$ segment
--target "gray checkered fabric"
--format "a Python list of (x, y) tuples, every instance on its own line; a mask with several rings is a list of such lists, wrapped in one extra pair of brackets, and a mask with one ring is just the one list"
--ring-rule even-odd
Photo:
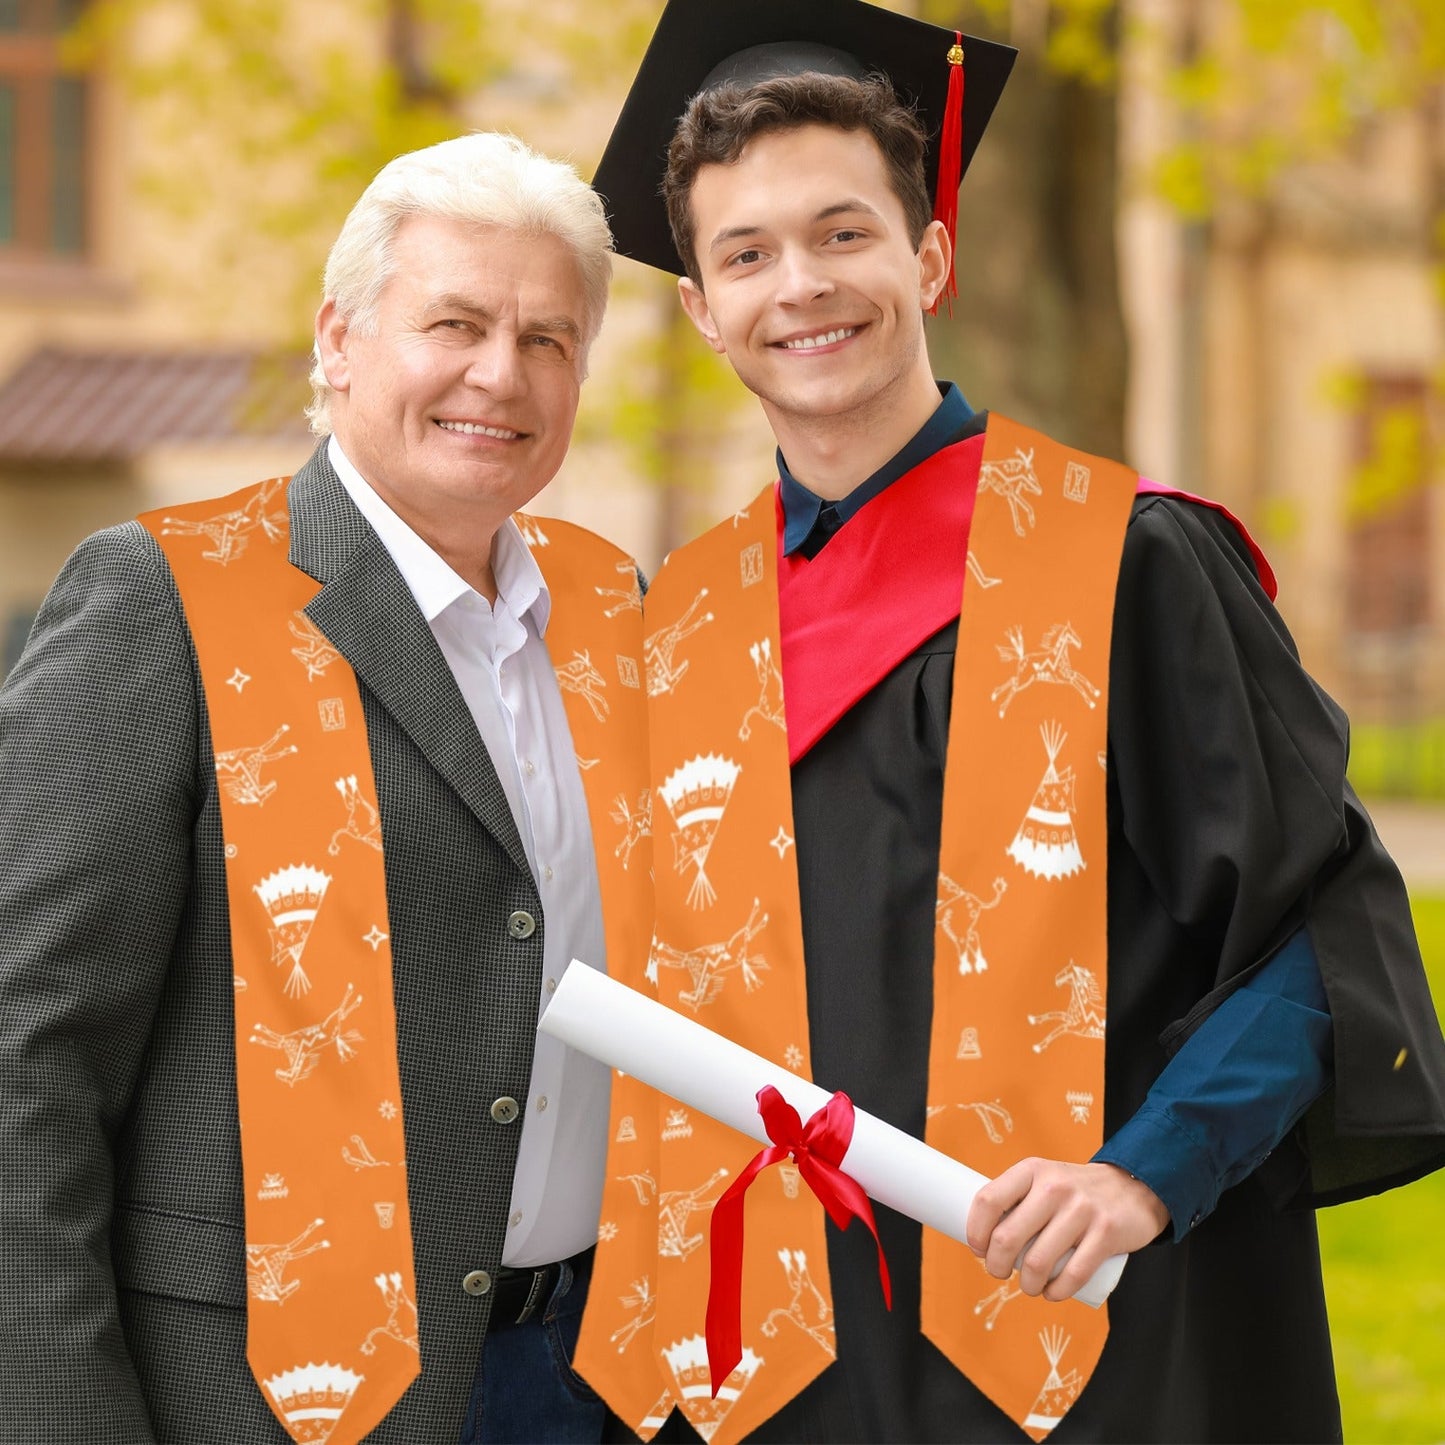
[[(286, 1442), (246, 1365), (244, 1213), (234, 1071), (234, 992), (216, 776), (197, 663), (172, 577), (156, 542), (136, 523), (93, 535), (71, 557), (40, 613), (25, 653), (0, 692), (0, 1414), (0, 1442)], [(467, 1271), (499, 1266), (520, 1127), (494, 1124), (488, 1106), (499, 1096), (527, 1097), (544, 933), (512, 940), (505, 923), (516, 908), (541, 918), (540, 901), (498, 779), (435, 640), (388, 555), (319, 451), (291, 483), (292, 561), (325, 584), (307, 611), (359, 676), (383, 826), (423, 1372), (370, 1440), (420, 1442), (456, 1440), (487, 1323), (488, 1303), (461, 1290)]]

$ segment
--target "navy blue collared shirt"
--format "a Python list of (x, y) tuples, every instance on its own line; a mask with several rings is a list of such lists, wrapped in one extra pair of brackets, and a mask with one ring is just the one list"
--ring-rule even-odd
[(950, 382), (939, 383), (940, 403), (917, 433), (895, 456), (840, 500), (827, 503), (794, 478), (780, 449), (776, 453), (785, 521), (783, 549), (786, 556), (803, 549), (805, 556), (814, 556), (833, 533), (890, 484), (963, 435), (975, 414), (956, 385)]
[[(1271, 1152), (1333, 1079), (1332, 1023), (1317, 960), (1307, 930), (1301, 929), (1248, 981), (1227, 998), (1183, 1044), (1155, 1082), (1139, 1110), (1093, 1157), (1115, 1165), (1148, 1184), (1170, 1211), (1172, 1237), (1179, 1239), (1212, 1211), (1222, 1191), (1246, 1177)], [(780, 451), (777, 456), (784, 516), (784, 552), (815, 556), (835, 532), (895, 480), (968, 432), (975, 415), (955, 384), (940, 383), (940, 405), (906, 447), (841, 500), (826, 502), (793, 478)]]

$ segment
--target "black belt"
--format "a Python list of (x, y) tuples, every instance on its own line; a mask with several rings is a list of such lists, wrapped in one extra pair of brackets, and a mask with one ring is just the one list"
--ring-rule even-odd
[(542, 1266), (519, 1268), (502, 1265), (493, 1275), (493, 1299), (488, 1328), (496, 1328), (525, 1323), (544, 1309), (560, 1281), (564, 1263), (571, 1267), (575, 1282), (585, 1283), (589, 1277), (595, 1250), (594, 1246), (568, 1260), (549, 1263)]

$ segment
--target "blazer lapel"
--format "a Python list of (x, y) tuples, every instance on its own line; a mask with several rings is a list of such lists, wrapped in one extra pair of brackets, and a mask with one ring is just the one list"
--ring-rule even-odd
[(430, 628), (379, 537), (356, 508), (328, 460), (324, 442), (289, 484), (291, 535), (289, 560), (324, 585), (305, 611), (369, 689), (522, 870), (531, 870), (506, 796), (468, 708)]

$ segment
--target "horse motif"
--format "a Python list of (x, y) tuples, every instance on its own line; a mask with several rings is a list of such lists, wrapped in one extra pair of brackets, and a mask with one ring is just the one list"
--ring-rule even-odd
[(675, 661), (674, 654), (681, 642), (715, 617), (710, 610), (698, 617), (699, 610), (709, 590), (702, 588), (687, 609), (676, 621), (651, 633), (644, 639), (644, 657), (647, 674), (647, 694), (654, 697), (671, 693), (685, 674), (689, 665), (687, 660)]
[(1016, 536), (1022, 537), (1027, 534), (1020, 518), (1026, 518), (1030, 529), (1035, 525), (1035, 513), (1026, 499), (1027, 495), (1042, 496), (1042, 490), (1034, 469), (1034, 448), (1027, 451), (1016, 449), (1015, 457), (1000, 461), (985, 461), (981, 466), (978, 487), (980, 491), (988, 491), (1002, 496), (1008, 504)]
[(1105, 1000), (1094, 973), (1088, 969), (1071, 962), (1055, 976), (1055, 985), (1070, 988), (1069, 1001), (1064, 1009), (1027, 1016), (1031, 1026), (1048, 1020), (1058, 1020), (1056, 1027), (1041, 1040), (1033, 1044), (1033, 1052), (1040, 1053), (1058, 1037), (1067, 1034), (1082, 1038), (1103, 1040), (1105, 1033)]
[(752, 944), (768, 923), (768, 914), (761, 911), (760, 900), (755, 899), (748, 919), (728, 940), (685, 952), (655, 939), (648, 970), (651, 982), (656, 983), (658, 966), (687, 969), (693, 988), (679, 992), (678, 999), (695, 1013), (718, 997), (730, 971), (741, 970), (746, 991), (752, 992), (762, 985), (760, 973), (769, 967), (761, 955), (750, 953)]
[(603, 723), (611, 707), (602, 692), (606, 685), (604, 677), (593, 664), (590, 658), (590, 651), (575, 651), (572, 659), (555, 670), (559, 685), (563, 690), (580, 694), (588, 704), (596, 720)]
[(1042, 636), (1040, 647), (1033, 651), (1026, 650), (1022, 626), (1009, 628), (1006, 644), (995, 646), (1000, 660), (1015, 665), (1014, 675), (991, 692), (991, 701), (1000, 702), (999, 717), (1003, 718), (1012, 699), (1035, 683), (1069, 685), (1077, 691), (1090, 709), (1094, 708), (1101, 693), (1072, 663), (1070, 650), (1084, 645), (1069, 621), (1052, 625)]
[(211, 550), (203, 551), (201, 557), (225, 566), (243, 554), (253, 533), (259, 529), (271, 542), (282, 540), (287, 533), (288, 515), (284, 505), (279, 510), (267, 512), (267, 508), (275, 494), (285, 485), (286, 478), (275, 478), (263, 483), (243, 507), (200, 520), (193, 520), (170, 516), (163, 518), (162, 535), (203, 536), (211, 543)]

